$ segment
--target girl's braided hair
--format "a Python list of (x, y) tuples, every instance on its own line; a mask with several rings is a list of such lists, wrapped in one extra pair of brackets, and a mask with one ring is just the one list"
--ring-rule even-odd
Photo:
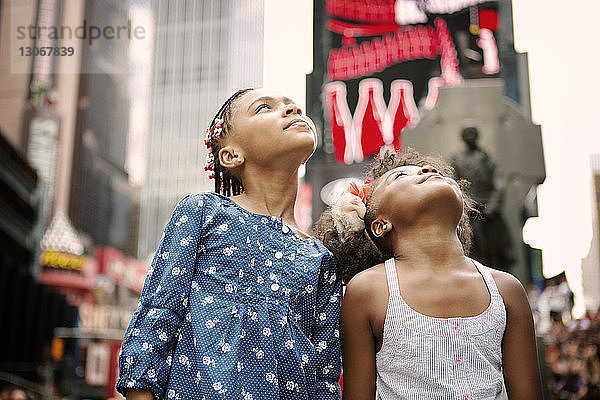
[[(331, 207), (327, 209), (315, 224), (313, 228), (314, 233), (336, 257), (345, 283), (349, 281), (352, 277), (363, 270), (380, 263), (393, 256), (380, 246), (379, 242), (370, 231), (370, 226), (376, 217), (376, 209), (371, 199), (373, 191), (366, 197), (366, 212), (364, 217), (365, 229), (357, 232), (344, 232), (344, 240), (342, 240), (333, 220)], [(373, 179), (373, 187), (377, 184), (377, 180), (387, 172), (398, 167), (415, 165), (422, 167), (426, 165), (430, 165), (437, 169), (444, 176), (454, 178), (454, 170), (447, 162), (440, 158), (422, 155), (413, 149), (409, 148), (401, 153), (387, 151), (380, 157), (375, 159), (365, 177)], [(469, 217), (477, 214), (473, 201), (468, 194), (467, 189), (469, 182), (465, 180), (457, 181), (462, 192), (463, 202), (463, 213), (459, 222), (457, 232), (465, 253), (468, 254), (471, 244), (472, 232), (469, 221)]]
[(253, 88), (246, 88), (237, 91), (226, 100), (220, 108), (212, 120), (207, 131), (206, 144), (209, 152), (205, 169), (212, 172), (210, 177), (215, 179), (215, 192), (220, 193), (226, 196), (237, 195), (243, 192), (243, 186), (241, 181), (232, 174), (230, 170), (222, 166), (219, 161), (219, 152), (222, 147), (222, 138), (230, 132), (232, 127), (232, 109), (236, 100), (249, 91), (253, 90)]

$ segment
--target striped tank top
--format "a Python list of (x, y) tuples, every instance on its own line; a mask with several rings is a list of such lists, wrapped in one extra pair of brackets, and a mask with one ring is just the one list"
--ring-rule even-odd
[(502, 343), (506, 322), (506, 312), (503, 300), (488, 268), (473, 260), (476, 267), (483, 277), (491, 298), (488, 308), (479, 315), (471, 317), (438, 318), (424, 315), (411, 308), (403, 299), (400, 293), (394, 258), (385, 262), (386, 273), (389, 291), (389, 298), (383, 333), (383, 343), (380, 351), (376, 355), (377, 379), (377, 398), (382, 400), (401, 399), (454, 399), (459, 400), (502, 399), (503, 380), (502, 365)]

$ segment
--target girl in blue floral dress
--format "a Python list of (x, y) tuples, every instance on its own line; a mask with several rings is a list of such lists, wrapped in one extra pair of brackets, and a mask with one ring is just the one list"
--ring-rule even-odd
[(316, 145), (316, 134), (313, 122), (288, 98), (262, 90), (245, 89), (237, 92), (220, 108), (207, 133), (209, 152), (208, 168), (215, 179), (215, 192), (190, 195), (179, 202), (169, 221), (148, 273), (139, 303), (125, 335), (119, 359), (120, 376), (116, 388), (129, 398), (186, 399), (340, 399), (339, 379), (341, 364), (338, 323), (342, 292), (335, 259), (319, 240), (302, 233), (296, 225), (293, 214), (297, 185), (297, 170), (312, 154)]

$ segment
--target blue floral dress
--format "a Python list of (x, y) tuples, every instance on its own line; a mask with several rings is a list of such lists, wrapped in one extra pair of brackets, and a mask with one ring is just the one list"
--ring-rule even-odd
[(151, 391), (157, 399), (242, 399), (246, 400), (275, 399), (340, 399), (339, 381), (341, 365), (338, 323), (342, 296), (341, 282), (334, 257), (317, 238), (299, 238), (280, 218), (248, 212), (230, 199), (215, 193), (202, 193), (184, 197), (174, 210), (148, 273), (139, 303), (124, 337), (119, 358), (120, 375), (116, 387), (124, 395), (129, 388)]

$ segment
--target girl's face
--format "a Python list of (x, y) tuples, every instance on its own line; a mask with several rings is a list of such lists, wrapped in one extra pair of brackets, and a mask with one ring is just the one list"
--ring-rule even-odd
[(463, 212), (463, 197), (459, 186), (454, 179), (442, 176), (434, 167), (427, 165), (422, 167), (413, 165), (398, 167), (387, 172), (377, 180), (370, 201), (374, 201), (377, 211), (375, 216), (390, 219), (393, 225), (406, 223), (410, 224), (425, 215), (443, 215), (458, 224)]
[(305, 162), (312, 154), (316, 148), (316, 129), (311, 119), (303, 114), (302, 110), (290, 99), (278, 93), (257, 89), (242, 95), (235, 103), (232, 110), (232, 135), (228, 135), (232, 145), (237, 145), (243, 153), (245, 161), (252, 161), (262, 163), (269, 163), (279, 159), (291, 162)]

